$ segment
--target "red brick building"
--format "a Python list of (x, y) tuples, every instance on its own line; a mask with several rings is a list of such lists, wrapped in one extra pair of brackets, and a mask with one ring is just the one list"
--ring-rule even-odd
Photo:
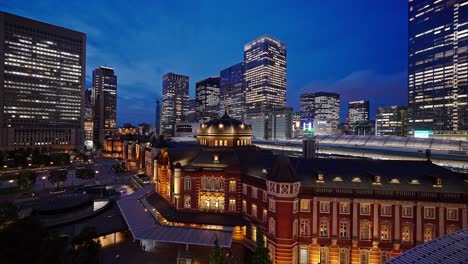
[(148, 196), (147, 201), (153, 205), (161, 222), (178, 226), (222, 228), (226, 226), (232, 227), (234, 240), (240, 241), (249, 247), (255, 247), (256, 232), (262, 232), (274, 263), (381, 263), (417, 245), (468, 226), (468, 208), (467, 177), (427, 162), (351, 159), (310, 159), (275, 156), (271, 152), (251, 146), (251, 127), (225, 115), (219, 119), (203, 124), (198, 131), (198, 145), (182, 144), (174, 148), (160, 148), (158, 153), (148, 153), (146, 163), (151, 166), (147, 173), (154, 172), (155, 192)]

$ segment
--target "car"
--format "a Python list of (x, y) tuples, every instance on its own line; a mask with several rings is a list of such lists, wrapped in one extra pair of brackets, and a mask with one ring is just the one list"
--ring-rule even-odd
[(118, 190), (117, 188), (117, 192), (121, 193), (122, 195), (122, 193), (126, 193), (126, 189), (124, 188), (119, 188)]

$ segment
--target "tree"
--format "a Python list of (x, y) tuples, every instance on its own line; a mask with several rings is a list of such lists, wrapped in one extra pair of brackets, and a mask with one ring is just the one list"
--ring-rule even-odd
[(114, 164), (112, 167), (112, 168), (116, 174), (120, 175), (121, 174), (125, 172), (126, 170), (124, 163), (119, 163), (121, 162)]
[(56, 185), (56, 189), (58, 189), (61, 183), (65, 181), (66, 181), (68, 172), (67, 171), (67, 170), (62, 169), (60, 170), (52, 170), (50, 173), (50, 177), (49, 175), (48, 180), (51, 184)]
[(95, 264), (99, 263), (99, 252), (101, 245), (99, 241), (95, 241), (94, 238), (98, 236), (95, 227), (86, 226), (77, 236), (73, 238), (71, 242), (72, 248), (69, 252), (70, 263), (83, 264)]
[(217, 238), (216, 239), (214, 242), (214, 246), (215, 245), (212, 249), (210, 253), (209, 264), (223, 264), (227, 263), (225, 255), (223, 249), (219, 246), (219, 242)]
[(270, 264), (274, 263), (270, 260), (269, 254), (269, 250), (265, 247), (265, 243), (263, 235), (263, 233), (257, 230), (256, 241), (256, 248), (254, 252), (251, 257), (250, 262), (252, 264)]
[(90, 179), (94, 177), (95, 175), (95, 174), (94, 170), (87, 168), (80, 168), (76, 170), (76, 176), (81, 179)]
[(21, 191), (22, 189), (23, 191), (28, 189), (35, 183), (36, 179), (36, 172), (32, 171), (23, 171), (19, 174), (18, 179), (18, 185)]
[(17, 214), (17, 208), (12, 203), (8, 202), (9, 203), (4, 203), (0, 204), (0, 230), (4, 229), (9, 224), (17, 220), (18, 215)]

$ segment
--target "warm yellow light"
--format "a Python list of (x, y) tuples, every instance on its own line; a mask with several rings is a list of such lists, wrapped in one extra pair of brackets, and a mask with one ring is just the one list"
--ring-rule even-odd
[(42, 176), (42, 180), (45, 180), (46, 178), (46, 176)]

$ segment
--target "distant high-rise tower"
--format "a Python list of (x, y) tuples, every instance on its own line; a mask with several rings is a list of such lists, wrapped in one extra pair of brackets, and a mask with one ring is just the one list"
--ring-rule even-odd
[(300, 95), (300, 105), (301, 121), (306, 121), (308, 122), (316, 119), (320, 121), (324, 121), (329, 122), (335, 129), (338, 128), (339, 123), (340, 111), (340, 95), (336, 93), (324, 92), (318, 92), (314, 93), (305, 93)]
[(85, 91), (84, 108), (84, 134), (85, 146), (88, 148), (92, 148), (93, 136), (93, 129), (94, 123), (93, 108), (92, 93), (92, 89), (86, 89)]
[(176, 122), (185, 121), (189, 106), (189, 78), (190, 77), (173, 73), (168, 73), (163, 76), (163, 101), (161, 117), (161, 133), (167, 136), (174, 136), (174, 128)]
[(85, 71), (86, 59), (86, 35), (83, 33), (33, 20), (0, 11), (0, 149), (34, 148), (48, 147), (63, 149), (81, 149), (83, 145), (83, 119)]
[(93, 71), (93, 91), (92, 95), (94, 104), (94, 128), (93, 126), (94, 134), (94, 142), (99, 142), (102, 146), (105, 138), (111, 137), (117, 133), (117, 123), (116, 119), (117, 115), (117, 76), (116, 76), (113, 68), (101, 66)]
[(243, 120), (244, 116), (245, 93), (243, 83), (244, 64), (241, 62), (225, 69), (220, 72), (220, 106), (219, 113), (222, 115), (226, 110), (230, 117), (240, 120)]
[(370, 106), (369, 101), (365, 100), (361, 100), (357, 101), (352, 101), (348, 103), (348, 119), (350, 130), (351, 131), (356, 128), (357, 125), (360, 125), (369, 121), (369, 116)]
[(284, 108), (286, 105), (286, 44), (272, 37), (265, 35), (249, 43), (244, 46), (244, 82), (246, 97), (246, 106), (250, 109), (261, 109)]
[(195, 108), (197, 113), (199, 117), (203, 117), (204, 122), (218, 117), (218, 115), (220, 104), (220, 77), (211, 77), (204, 80), (200, 81), (196, 83), (196, 89)]
[(385, 106), (383, 107), (377, 107), (376, 112), (376, 118), (375, 122), (376, 128), (376, 135), (384, 135), (403, 136), (407, 136), (407, 106)]
[(418, 0), (409, 1), (409, 34), (408, 103), (409, 126), (413, 130), (434, 130), (434, 134), (450, 134), (452, 138), (458, 134), (464, 134), (465, 139), (468, 139), (468, 5), (466, 0), (442, 0), (438, 1)]

